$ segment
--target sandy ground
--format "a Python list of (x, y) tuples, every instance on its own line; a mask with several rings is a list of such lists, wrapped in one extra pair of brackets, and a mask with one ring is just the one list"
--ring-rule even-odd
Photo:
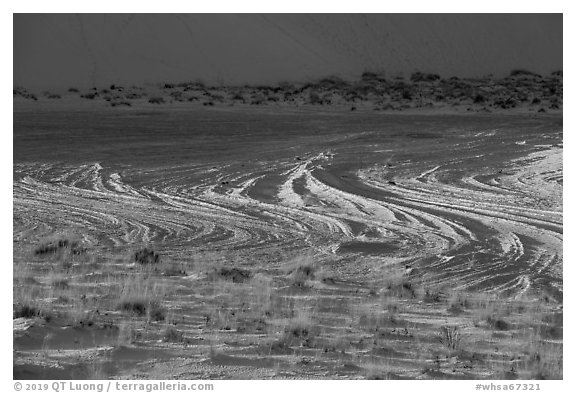
[[(448, 114), (439, 108), (388, 113), (362, 109), (304, 107), (198, 106), (191, 109), (181, 102), (159, 107), (145, 102), (127, 107), (106, 108), (89, 100), (15, 101), (14, 158), (14, 378), (411, 378), (562, 378), (562, 315), (562, 116), (520, 109), (507, 113)], [(159, 254), (158, 264), (134, 256), (143, 247)]]

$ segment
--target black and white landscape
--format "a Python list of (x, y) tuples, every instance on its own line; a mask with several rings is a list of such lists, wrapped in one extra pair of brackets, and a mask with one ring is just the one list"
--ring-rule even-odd
[[(207, 15), (215, 23), (199, 22), (198, 16), (15, 15), (13, 213), (14, 379), (563, 379), (563, 219), (562, 16), (419, 15), (319, 16)], [(181, 49), (202, 38), (202, 48), (210, 47), (210, 26), (229, 26), (212, 44), (238, 46), (235, 29), (248, 24), (257, 32), (271, 31), (260, 47), (276, 47), (273, 57), (264, 49), (254, 66), (271, 69), (259, 83), (242, 60), (238, 68), (215, 55), (183, 76), (194, 56), (174, 56), (162, 63), (152, 50), (150, 61), (129, 75), (151, 34), (169, 42), (178, 22), (188, 26), (189, 36), (178, 41)], [(39, 79), (34, 58), (44, 53), (32, 37), (50, 30), (55, 50), (69, 53), (60, 63), (47, 59), (46, 77)], [(471, 20), (475, 29), (492, 27), (509, 34), (496, 42), (488, 32), (466, 49), (467, 61), (460, 57)], [(311, 66), (309, 75), (280, 62), (283, 45), (288, 53), (314, 53), (298, 60)], [(315, 57), (329, 56), (352, 59), (323, 71)], [(424, 70), (417, 53), (438, 53)], [(378, 50), (394, 53), (403, 63), (372, 53)], [(534, 30), (539, 34), (528, 46), (522, 33)], [(62, 77), (48, 78), (55, 63)], [(470, 75), (469, 64), (484, 60)], [(153, 62), (165, 64), (159, 77)], [(258, 44), (251, 41), (249, 52), (258, 52)], [(51, 38), (37, 38), (48, 46)]]

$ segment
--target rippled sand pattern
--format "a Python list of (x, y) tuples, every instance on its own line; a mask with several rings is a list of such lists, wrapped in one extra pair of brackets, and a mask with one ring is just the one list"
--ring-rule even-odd
[(270, 255), (275, 252), (312, 252), (318, 255), (352, 256), (356, 253), (382, 260), (382, 264), (406, 264), (426, 272), (431, 282), (450, 283), (457, 287), (509, 293), (515, 297), (536, 288), (562, 296), (562, 120), (556, 117), (498, 116), (451, 116), (290, 113), (174, 112), (135, 112), (117, 113), (15, 113), (13, 198), (15, 254), (52, 232), (67, 230), (81, 235), (93, 248), (111, 251), (147, 244), (176, 260), (184, 260), (201, 251), (224, 251)]

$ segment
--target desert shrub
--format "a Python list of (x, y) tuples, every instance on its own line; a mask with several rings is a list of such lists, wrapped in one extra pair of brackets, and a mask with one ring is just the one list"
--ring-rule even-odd
[(61, 250), (68, 250), (75, 254), (80, 254), (86, 251), (85, 248), (79, 247), (78, 242), (70, 240), (65, 238), (60, 239), (46, 242), (42, 243), (35, 248), (34, 252), (36, 255), (40, 255), (53, 254)]
[(69, 287), (68, 279), (64, 278), (60, 278), (52, 280), (51, 285), (52, 288), (63, 290), (68, 289)]
[(44, 92), (44, 96), (49, 99), (61, 99), (61, 96), (58, 94), (53, 93), (46, 91), (48, 92)]
[(286, 347), (295, 346), (312, 347), (315, 337), (317, 337), (319, 333), (318, 327), (314, 324), (310, 318), (306, 313), (299, 311), (298, 315), (291, 320), (290, 321), (285, 328), (280, 343), (283, 343)]
[(148, 101), (149, 103), (154, 104), (161, 104), (165, 103), (165, 101), (163, 97), (159, 97), (155, 96), (156, 97), (150, 97)]
[(426, 288), (423, 296), (423, 300), (427, 303), (439, 303), (443, 301), (445, 297), (444, 294), (439, 291)]
[(474, 97), (473, 102), (476, 104), (483, 103), (485, 102), (485, 98), (484, 96), (480, 94), (476, 94)]
[(531, 71), (524, 69), (514, 69), (510, 72), (510, 76), (541, 76)]
[(145, 95), (141, 93), (137, 93), (133, 92), (125, 95), (125, 98), (129, 100), (132, 99), (139, 99), (145, 96)]
[(212, 278), (219, 278), (224, 280), (231, 281), (234, 283), (240, 283), (248, 281), (252, 278), (252, 274), (250, 271), (238, 268), (230, 268), (222, 267), (222, 268), (215, 270), (211, 275)]
[(331, 77), (324, 78), (322, 79), (318, 82), (318, 86), (324, 89), (341, 89), (346, 87), (347, 86), (347, 82), (346, 82), (339, 77), (335, 76), (331, 76)]
[(175, 263), (174, 262), (167, 264), (162, 270), (162, 274), (165, 276), (186, 276), (187, 274), (185, 269), (185, 265), (181, 263)]
[(400, 298), (416, 298), (416, 289), (414, 285), (410, 282), (406, 280), (401, 279), (399, 280), (391, 280), (386, 284), (384, 294)]
[(92, 92), (90, 93), (83, 94), (82, 93), (81, 98), (92, 100), (94, 100), (98, 95), (98, 93), (96, 92)]
[(313, 91), (312, 90), (309, 94), (309, 103), (312, 104), (323, 104), (323, 101), (319, 94)]
[(385, 82), (385, 78), (383, 76), (376, 73), (374, 72), (366, 71), (364, 72), (363, 72), (361, 76), (361, 80), (367, 82), (375, 82), (373, 81), (381, 82)]
[(124, 299), (118, 302), (117, 307), (118, 310), (127, 312), (134, 315), (139, 316), (147, 316), (148, 321), (161, 321), (165, 320), (165, 312), (163, 308), (155, 301), (151, 301), (145, 297), (133, 297)]
[(253, 95), (252, 95), (250, 104), (253, 105), (260, 105), (264, 104), (266, 100), (264, 96), (261, 94), (255, 94)]
[(156, 264), (160, 262), (160, 255), (154, 251), (152, 250), (148, 250), (148, 248), (144, 248), (134, 253), (134, 261), (143, 265), (152, 264)]
[(40, 316), (40, 310), (33, 306), (25, 304), (21, 305), (19, 305), (15, 306), (13, 314), (13, 319), (20, 318), (33, 318), (39, 316)]
[(290, 280), (292, 285), (299, 287), (305, 287), (308, 281), (314, 279), (316, 270), (312, 264), (303, 263), (299, 265), (293, 270), (290, 273)]
[(459, 327), (457, 326), (450, 326), (446, 325), (441, 327), (438, 336), (439, 342), (449, 349), (454, 350), (458, 348), (462, 339)]
[(164, 321), (165, 319), (165, 310), (156, 302), (150, 302), (146, 310), (147, 311), (148, 321)]
[(145, 315), (147, 311), (147, 302), (143, 299), (127, 299), (119, 302), (117, 306), (118, 310), (136, 314), (136, 315), (141, 316)]
[(131, 105), (131, 103), (127, 101), (115, 101), (111, 102), (111, 104), (112, 107), (122, 106), (126, 106), (130, 107)]
[(509, 98), (505, 99), (495, 100), (494, 105), (501, 108), (502, 109), (508, 109), (516, 107), (517, 103), (516, 100), (515, 100), (511, 98)]
[(429, 73), (416, 72), (411, 75), (410, 80), (413, 82), (432, 82), (440, 79), (440, 76), (436, 74), (430, 73)]
[(176, 100), (179, 101), (183, 100), (183, 92), (181, 91), (175, 90), (177, 91), (172, 91), (169, 93), (170, 97), (171, 97)]
[(450, 297), (447, 299), (448, 305), (447, 311), (453, 314), (457, 315), (462, 313), (466, 310), (471, 308), (472, 306), (471, 300), (468, 299), (468, 295), (464, 292), (449, 291), (451, 290), (446, 287), (446, 292), (451, 293)]
[(164, 332), (163, 339), (164, 342), (171, 342), (176, 343), (183, 342), (184, 340), (183, 333), (175, 328), (174, 326), (170, 325), (168, 326), (167, 326)]
[(365, 97), (371, 94), (377, 94), (378, 92), (377, 90), (372, 84), (364, 82), (361, 82), (354, 85), (353, 88), (360, 96)]
[(490, 316), (490, 317), (487, 318), (487, 321), (492, 328), (496, 330), (503, 331), (509, 330), (510, 326), (507, 322), (503, 320), (498, 318), (494, 318)]
[(13, 89), (13, 95), (18, 96), (20, 96), (26, 99), (28, 99), (36, 101), (38, 99), (36, 95), (28, 92), (25, 88), (21, 87), (15, 87), (17, 88)]
[(279, 87), (280, 91), (290, 92), (295, 90), (295, 87), (293, 83), (287, 82), (281, 82), (278, 85), (278, 89)]
[(402, 99), (409, 100), (411, 100), (413, 96), (411, 90), (407, 88), (405, 88), (401, 90), (401, 95)]
[(121, 286), (115, 304), (115, 309), (137, 316), (147, 316), (149, 321), (156, 321), (164, 319), (164, 311), (160, 305), (160, 301), (165, 295), (165, 288), (152, 280), (150, 275), (142, 274), (130, 274), (125, 276), (125, 280), (120, 283)]
[(562, 70), (558, 70), (553, 72), (552, 71), (551, 75), (557, 77), (563, 77), (563, 72)]

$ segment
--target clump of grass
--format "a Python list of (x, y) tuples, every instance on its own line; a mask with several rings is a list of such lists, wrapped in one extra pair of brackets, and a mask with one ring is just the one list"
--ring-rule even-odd
[(148, 321), (152, 322), (165, 320), (165, 314), (164, 310), (157, 302), (151, 301), (145, 298), (128, 298), (130, 299), (125, 299), (118, 302), (117, 307), (118, 310), (127, 312), (133, 314), (137, 316), (147, 316)]
[(163, 97), (159, 97), (156, 96), (148, 98), (150, 99), (147, 101), (152, 104), (164, 104), (165, 102), (164, 98)]
[(125, 106), (130, 107), (131, 105), (132, 104), (128, 101), (124, 101), (123, 100), (119, 101), (113, 101), (109, 104), (113, 107)]
[(313, 91), (312, 90), (309, 94), (308, 101), (311, 104), (319, 104), (319, 105), (323, 104), (323, 100), (317, 92)]
[(44, 96), (49, 99), (61, 99), (61, 96), (59, 94), (48, 92), (44, 92)]
[(164, 311), (160, 304), (159, 300), (162, 295), (162, 288), (152, 283), (145, 277), (139, 275), (135, 277), (128, 276), (121, 288), (119, 298), (116, 304), (116, 309), (122, 311), (138, 316), (147, 316), (149, 321), (160, 321), (165, 319)]
[(538, 74), (528, 70), (524, 69), (514, 69), (510, 72), (510, 76), (539, 76)]
[(37, 101), (38, 99), (36, 95), (27, 91), (25, 88), (21, 87), (16, 87), (13, 91), (13, 95), (16, 96), (20, 96), (26, 99), (31, 99), (29, 100)]
[(487, 321), (492, 328), (496, 330), (503, 331), (509, 330), (511, 328), (510, 327), (509, 323), (502, 319), (497, 318), (490, 316), (487, 319)]
[(131, 322), (129, 321), (120, 321), (119, 325), (118, 342), (118, 346), (124, 346), (129, 345), (135, 342), (137, 337), (137, 334)]
[(148, 322), (153, 321), (151, 322), (160, 321), (164, 321), (166, 317), (165, 316), (165, 312), (164, 308), (161, 307), (159, 303), (155, 302), (150, 302), (148, 305), (147, 310)]
[(56, 278), (52, 280), (50, 284), (52, 288), (59, 290), (64, 290), (69, 289), (69, 283), (67, 278)]
[(454, 292), (448, 302), (448, 309), (447, 311), (453, 314), (460, 314), (464, 312), (464, 310), (470, 308), (470, 302), (462, 293)]
[(313, 263), (309, 259), (305, 258), (300, 258), (294, 261), (294, 267), (289, 270), (289, 278), (291, 285), (298, 287), (308, 287), (308, 282), (315, 279), (316, 269)]
[(446, 325), (441, 327), (438, 336), (440, 343), (446, 347), (452, 350), (456, 350), (459, 346), (462, 339), (462, 335), (458, 326), (452, 326)]
[(97, 97), (98, 97), (98, 93), (96, 92), (91, 92), (89, 93), (83, 94), (79, 97), (86, 99), (93, 100)]
[(177, 329), (172, 325), (168, 325), (164, 331), (162, 340), (165, 342), (180, 343), (185, 341), (184, 337), (182, 332)]
[(39, 309), (32, 305), (27, 304), (23, 304), (21, 305), (16, 305), (14, 308), (13, 315), (13, 319), (22, 318), (33, 318), (38, 317), (41, 315), (41, 311)]
[(410, 80), (413, 82), (432, 82), (440, 79), (440, 76), (436, 74), (430, 73), (429, 73), (416, 72), (411, 75)]
[(181, 263), (175, 263), (173, 262), (166, 265), (165, 266), (162, 270), (162, 275), (167, 276), (186, 276), (187, 274), (185, 265)]
[(373, 361), (368, 361), (363, 364), (361, 369), (361, 373), (366, 379), (371, 380), (383, 380), (398, 379), (398, 376), (388, 371), (389, 365), (384, 363), (380, 363)]
[(144, 248), (134, 253), (134, 261), (138, 263), (143, 265), (154, 264), (158, 264), (160, 261), (160, 254), (157, 253), (153, 250), (149, 250), (148, 248)]
[(45, 255), (54, 254), (58, 252), (65, 252), (67, 251), (72, 254), (77, 255), (81, 254), (86, 252), (86, 248), (82, 247), (78, 241), (68, 237), (64, 236), (53, 239), (48, 239), (40, 243), (34, 250), (34, 254), (40, 256)]
[(212, 278), (217, 278), (221, 279), (235, 283), (242, 283), (250, 280), (253, 276), (251, 272), (247, 270), (234, 267), (232, 268), (222, 267), (215, 270), (211, 275)]
[(147, 307), (148, 303), (145, 299), (124, 299), (118, 303), (117, 308), (122, 311), (125, 311), (136, 314), (137, 316), (141, 316), (146, 314)]
[(283, 334), (280, 340), (287, 347), (299, 346), (308, 347), (313, 347), (315, 338), (319, 335), (319, 331), (317, 327), (313, 322), (309, 311), (300, 309), (297, 312), (296, 316), (289, 320), (288, 324), (285, 326)]
[(385, 288), (385, 294), (392, 296), (399, 298), (409, 298), (413, 299), (416, 298), (416, 289), (413, 283), (405, 279), (395, 282), (388, 282)]

